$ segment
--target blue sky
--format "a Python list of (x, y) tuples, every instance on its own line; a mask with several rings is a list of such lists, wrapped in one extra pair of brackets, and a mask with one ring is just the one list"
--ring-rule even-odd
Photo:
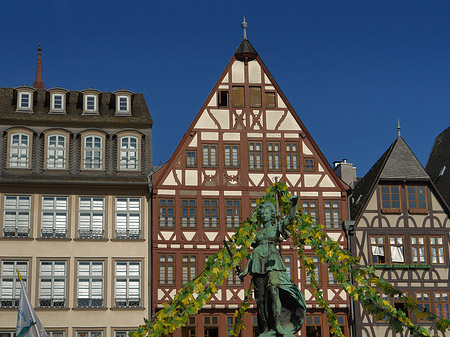
[(154, 165), (167, 161), (203, 103), (242, 39), (241, 21), (244, 14), (248, 23), (248, 37), (296, 111), (330, 162), (346, 158), (358, 167), (358, 175), (363, 176), (397, 136), (397, 119), (401, 118), (401, 134), (424, 166), (436, 136), (450, 125), (450, 2), (437, 0), (317, 1), (164, 1), (49, 1), (3, 0), (0, 4), (0, 87), (14, 87), (25, 84), (32, 85), (35, 73), (37, 43), (43, 44), (43, 75), (46, 88), (60, 86), (70, 90), (80, 90), (90, 87), (103, 91), (114, 91), (121, 88), (144, 93), (154, 121)]

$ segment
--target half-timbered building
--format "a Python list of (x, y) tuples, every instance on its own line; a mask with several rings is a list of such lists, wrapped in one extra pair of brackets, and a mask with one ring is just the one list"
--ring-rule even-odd
[(142, 324), (142, 317), (149, 317), (148, 267), (149, 257), (149, 209), (150, 191), (147, 177), (152, 169), (151, 159), (152, 120), (143, 95), (122, 89), (114, 92), (102, 92), (91, 88), (81, 91), (71, 91), (58, 87), (46, 90), (42, 81), (39, 58), (35, 87), (0, 88), (0, 289), (0, 337), (11, 337), (15, 336), (20, 288), (17, 269), (26, 284), (30, 301), (50, 337), (125, 337), (129, 331)]
[[(264, 190), (277, 179), (288, 183), (291, 191), (299, 196), (301, 205), (316, 221), (324, 224), (330, 236), (346, 247), (346, 240), (342, 227), (342, 221), (348, 219), (346, 185), (337, 177), (324, 156), (253, 47), (248, 40), (244, 38), (168, 162), (153, 175), (153, 238), (152, 247), (153, 274), (152, 310), (163, 307), (161, 303), (172, 300), (177, 290), (202, 270), (206, 259), (217, 251), (255, 207), (257, 199), (264, 195)], [(242, 283), (235, 275), (231, 275), (211, 300), (176, 336), (227, 336), (227, 329), (232, 328), (234, 311), (243, 299), (244, 291), (249, 285), (249, 277)], [(305, 294), (309, 311), (301, 336), (328, 336), (329, 332), (325, 317), (314, 301), (304, 271), (300, 269), (295, 250), (289, 241), (282, 244), (282, 255), (290, 276)], [(327, 272), (326, 266), (319, 266), (320, 281), (326, 297), (335, 309), (341, 323), (347, 332), (348, 326), (349, 303), (345, 293)], [(247, 317), (244, 337), (256, 332), (256, 318), (253, 311), (253, 317)]]
[[(355, 223), (350, 245), (353, 255), (361, 257), (361, 264), (374, 266), (378, 275), (388, 280), (405, 295), (415, 297), (421, 305), (441, 317), (449, 318), (449, 297), (450, 291), (449, 270), (449, 247), (450, 211), (429, 176), (400, 135), (373, 166), (366, 175), (356, 186), (351, 197), (351, 216)], [(356, 336), (367, 337), (384, 337), (396, 335), (384, 320), (378, 321), (361, 309), (359, 304), (355, 303), (355, 328)], [(405, 310), (397, 298), (389, 298), (381, 295), (396, 307)], [(408, 315), (415, 323), (432, 328), (412, 315)]]

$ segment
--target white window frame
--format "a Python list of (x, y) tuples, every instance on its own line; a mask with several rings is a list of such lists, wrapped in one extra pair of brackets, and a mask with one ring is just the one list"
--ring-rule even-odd
[[(84, 146), (83, 165), (83, 169), (88, 170), (103, 170), (103, 137), (99, 135), (86, 135), (83, 140)], [(88, 147), (87, 146), (88, 139), (92, 139), (92, 146)], [(97, 139), (101, 140), (100, 141), (100, 147), (96, 146)], [(89, 160), (89, 166), (88, 163), (88, 158)]]
[[(51, 170), (66, 169), (67, 149), (67, 136), (62, 134), (48, 134), (47, 137), (47, 145), (46, 168)], [(56, 143), (52, 146), (52, 138), (55, 138)]]
[(3, 227), (3, 237), (29, 237), (30, 231), (31, 198), (31, 196), (19, 195), (5, 195), (4, 202)]
[[(65, 95), (61, 93), (52, 93), (51, 96), (51, 111), (54, 112), (65, 112)], [(60, 97), (61, 99), (60, 107), (56, 107), (56, 103), (57, 97)]]
[[(84, 113), (87, 114), (98, 114), (98, 96), (94, 94), (84, 94)], [(93, 103), (94, 107), (93, 108), (89, 108), (89, 105), (91, 105), (91, 102), (87, 102), (93, 99)]]
[[(38, 297), (39, 295), (38, 306), (42, 308), (64, 308), (66, 305), (67, 261), (46, 261), (40, 261), (39, 266), (39, 290)], [(44, 264), (50, 267), (43, 269)]]
[(129, 307), (134, 308), (141, 307), (142, 294), (141, 283), (142, 285), (141, 275), (143, 275), (142, 270), (142, 265), (140, 261), (115, 261), (114, 294), (114, 302), (116, 308), (120, 308)]
[(46, 238), (67, 238), (68, 228), (68, 196), (43, 196), (42, 199), (41, 227), (41, 237)]
[(29, 265), (29, 261), (19, 260), (2, 260), (0, 267), (0, 308), (17, 308), (19, 303), (20, 294), (21, 288), (20, 282), (16, 270), (18, 269), (20, 273), (25, 286), (28, 284)]
[[(120, 146), (119, 155), (119, 169), (122, 171), (139, 171), (139, 159), (140, 151), (139, 146), (140, 138), (135, 136), (128, 135), (119, 137)], [(134, 149), (131, 145), (133, 140), (136, 143)], [(123, 145), (126, 140), (127, 144)]]
[[(21, 132), (15, 132), (10, 134), (9, 145), (9, 167), (12, 168), (28, 169), (30, 165), (30, 151), (31, 135)], [(16, 145), (14, 138), (18, 136), (18, 142)]]
[(115, 239), (141, 239), (142, 229), (141, 223), (142, 215), (142, 202), (141, 198), (137, 197), (117, 197), (115, 200), (115, 210), (116, 208), (115, 217)]
[[(33, 94), (30, 92), (25, 91), (21, 91), (18, 95), (18, 104), (17, 102), (18, 110), (24, 111), (23, 110), (27, 111), (31, 111), (32, 110), (32, 106)], [(23, 105), (23, 97), (24, 95), (28, 95), (28, 103), (27, 105)]]
[[(131, 111), (130, 106), (130, 97), (126, 95), (119, 95), (118, 94), (116, 103), (117, 105), (117, 114), (125, 114), (129, 115)], [(124, 108), (122, 104), (123, 100), (125, 100), (125, 106)]]
[(105, 267), (103, 261), (78, 261), (77, 268), (77, 308), (99, 308), (104, 307), (104, 275)]
[(104, 231), (105, 221), (105, 197), (79, 197), (79, 201), (78, 234), (79, 238), (88, 239), (103, 239), (105, 230)]

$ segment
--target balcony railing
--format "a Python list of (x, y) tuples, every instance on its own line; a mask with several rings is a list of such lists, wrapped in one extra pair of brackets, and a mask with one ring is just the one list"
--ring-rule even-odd
[(98, 299), (88, 298), (80, 299), (81, 298), (77, 299), (77, 304), (79, 308), (99, 308), (103, 307), (103, 304), (104, 300), (102, 299)]
[(79, 233), (79, 238), (84, 239), (103, 239), (104, 237), (104, 230), (97, 230), (85, 229), (81, 229), (77, 232)]
[(29, 228), (21, 227), (15, 228), (17, 227), (8, 227), (8, 226), (3, 228), (3, 236), (6, 237), (15, 237), (24, 238), (29, 237)]
[(118, 308), (138, 308), (141, 306), (141, 302), (140, 298), (116, 298), (115, 301), (115, 307)]
[(45, 228), (42, 228), (41, 230), (41, 234), (42, 238), (67, 238), (67, 229), (63, 228), (64, 229)]
[(19, 299), (13, 298), (3, 298), (1, 299), (0, 300), (0, 308), (17, 308), (19, 303)]
[(39, 307), (42, 308), (64, 308), (65, 306), (65, 298), (39, 298)]
[(116, 230), (115, 233), (116, 235), (116, 239), (140, 239), (141, 230)]

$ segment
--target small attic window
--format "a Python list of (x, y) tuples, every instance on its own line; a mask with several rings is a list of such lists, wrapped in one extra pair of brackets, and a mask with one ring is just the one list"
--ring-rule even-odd
[(266, 107), (276, 107), (275, 94), (274, 92), (267, 92), (265, 93), (266, 103)]
[(60, 93), (55, 93), (51, 95), (51, 112), (54, 113), (58, 113), (65, 112), (65, 108), (64, 95)]
[(31, 109), (31, 94), (26, 92), (21, 92), (19, 95), (19, 107), (20, 109), (29, 110)]
[(118, 95), (116, 101), (116, 114), (119, 115), (131, 115), (130, 102), (130, 97), (125, 95)]
[(220, 90), (218, 94), (218, 106), (221, 107), (228, 107), (228, 97), (229, 93), (228, 90)]
[(97, 104), (97, 95), (87, 94), (84, 96), (84, 113), (87, 114), (96, 114), (98, 113)]

